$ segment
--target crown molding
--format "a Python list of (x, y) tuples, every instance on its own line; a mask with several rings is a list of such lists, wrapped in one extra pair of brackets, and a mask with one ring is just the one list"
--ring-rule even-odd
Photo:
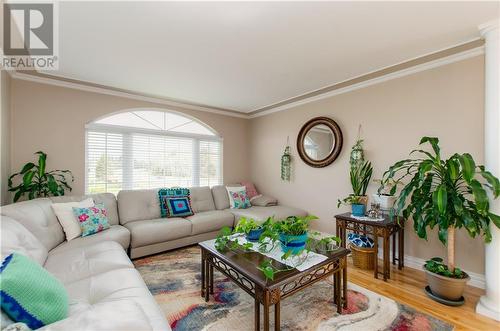
[(90, 92), (136, 100), (164, 105), (168, 107), (174, 107), (179, 109), (199, 111), (241, 118), (248, 118), (247, 114), (225, 109), (176, 101), (167, 99), (114, 88), (105, 86), (98, 86), (94, 84), (80, 81), (71, 80), (64, 78), (60, 78), (56, 76), (48, 76), (41, 74), (30, 74), (22, 73), (18, 71), (15, 71), (11, 73), (12, 78), (15, 79), (44, 84)]
[[(403, 66), (407, 63), (419, 60), (434, 54), (447, 51), (445, 50), (437, 52), (407, 61), (353, 78), (343, 82), (327, 87), (328, 91), (310, 96), (307, 94), (302, 97), (290, 98), (290, 102), (284, 101), (279, 103), (276, 107), (270, 106), (264, 110), (257, 110), (249, 113), (249, 118), (255, 118), (271, 114), (327, 98), (337, 95), (350, 92), (380, 83), (417, 73), (464, 60), (484, 54), (484, 42), (479, 39), (466, 44), (480, 42), (480, 45), (475, 47), (433, 60), (425, 62), (376, 76), (378, 72), (386, 71), (397, 66)], [(368, 77), (375, 76), (374, 78), (368, 78), (363, 81), (363, 77)], [(359, 82), (350, 84), (349, 82), (359, 80)]]
[(491, 30), (498, 29), (499, 27), (500, 18), (495, 19), (497, 20), (492, 20), (479, 25), (478, 28), (478, 29), (480, 32), (481, 36), (483, 36), (484, 37), (487, 33), (491, 31)]
[[(411, 59), (388, 67), (382, 68), (324, 88), (271, 105), (246, 113), (228, 109), (224, 109), (163, 98), (96, 84), (55, 76), (40, 74), (28, 74), (16, 71), (8, 71), (12, 78), (16, 79), (62, 87), (142, 101), (159, 104), (183, 110), (193, 110), (246, 119), (250, 119), (268, 115), (327, 98), (360, 89), (391, 80), (464, 60), (484, 54), (484, 41), (480, 39), (475, 39), (469, 42)], [(439, 55), (451, 53), (450, 55), (441, 56)], [(487, 22), (489, 28), (491, 22)], [(425, 61), (430, 58), (433, 60)]]

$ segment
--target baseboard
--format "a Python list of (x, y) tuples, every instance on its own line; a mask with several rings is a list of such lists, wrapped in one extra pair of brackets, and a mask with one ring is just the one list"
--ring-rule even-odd
[[(484, 274), (475, 273), (467, 270), (463, 270), (470, 276), (470, 280), (467, 285), (483, 289), (485, 289), (485, 278)], [(422, 270), (422, 266), (424, 265), (426, 260), (421, 258), (416, 257), (407, 255), (404, 255), (404, 262), (405, 266), (413, 269)], [(326, 237), (332, 235), (325, 232), (320, 232), (319, 237)], [(378, 256), (379, 260), (383, 258), (381, 250), (379, 249)], [(389, 252), (390, 256), (390, 261), (392, 261), (392, 250)]]
[[(470, 271), (464, 270), (470, 277), (468, 284), (470, 286), (476, 287), (478, 288), (485, 289), (485, 278), (484, 274), (475, 273)], [(414, 268), (412, 269), (422, 270), (422, 266), (424, 265), (426, 260), (421, 258), (416, 257), (407, 255), (404, 255), (404, 261), (405, 267)], [(383, 252), (379, 251), (379, 259), (382, 259), (382, 253)], [(392, 252), (390, 252), (390, 259), (392, 262)]]

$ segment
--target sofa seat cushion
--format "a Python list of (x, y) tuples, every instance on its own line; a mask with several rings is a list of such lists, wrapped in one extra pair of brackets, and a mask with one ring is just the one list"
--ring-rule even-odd
[(113, 225), (108, 229), (89, 236), (76, 238), (70, 241), (66, 241), (61, 244), (49, 252), (55, 252), (67, 250), (75, 248), (81, 248), (88, 247), (100, 242), (109, 241), (114, 241), (120, 244), (123, 249), (128, 249), (130, 242), (130, 233), (127, 228), (120, 225)]
[(121, 268), (135, 268), (121, 245), (113, 241), (107, 241), (98, 243), (85, 247), (79, 247), (71, 249), (54, 251), (50, 252), (44, 267), (61, 281), (65, 284), (86, 278), (98, 274)]
[(232, 227), (234, 223), (234, 215), (226, 211), (212, 210), (214, 211), (207, 211), (198, 213), (187, 218), (192, 224), (192, 230), (191, 235), (195, 235), (219, 230), (225, 226)]
[[(65, 285), (69, 297), (70, 307), (69, 313), (70, 317), (81, 314), (90, 309), (95, 305), (109, 302), (114, 303), (125, 299), (137, 303), (143, 310), (153, 330), (171, 330), (163, 314), (155, 300), (146, 286), (141, 276), (137, 270), (133, 268), (123, 268), (109, 271), (104, 273), (100, 273), (78, 281), (66, 284)], [(122, 317), (118, 314), (107, 317), (113, 319)]]
[(251, 218), (258, 222), (263, 222), (269, 217), (273, 216), (277, 219), (283, 219), (289, 216), (307, 216), (307, 212), (303, 210), (296, 208), (280, 205), (276, 206), (264, 207), (257, 206), (253, 206), (249, 208), (245, 209), (227, 209), (227, 211), (235, 215), (235, 226), (241, 217)]
[(137, 221), (126, 223), (125, 226), (129, 229), (132, 238), (131, 245), (132, 248), (140, 247), (158, 243), (160, 243), (185, 237), (191, 235), (192, 223), (183, 218), (158, 218), (156, 219)]
[(67, 318), (37, 330), (40, 331), (56, 331), (79, 330), (94, 330), (105, 331), (128, 330), (133, 330), (148, 331), (153, 330), (145, 313), (141, 307), (135, 301), (123, 299), (110, 302), (105, 302), (96, 304), (89, 307), (89, 309), (82, 311)]

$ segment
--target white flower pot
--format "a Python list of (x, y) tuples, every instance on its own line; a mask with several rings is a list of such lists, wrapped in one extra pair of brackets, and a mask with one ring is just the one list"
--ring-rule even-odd
[(374, 193), (372, 196), (373, 202), (376, 203), (380, 204), (380, 208), (383, 210), (389, 210), (393, 207), (396, 200), (396, 196), (382, 195), (377, 194), (379, 193)]

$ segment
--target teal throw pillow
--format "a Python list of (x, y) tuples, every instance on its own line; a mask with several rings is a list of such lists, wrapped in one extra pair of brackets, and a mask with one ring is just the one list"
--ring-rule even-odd
[[(163, 188), (158, 191), (159, 201), (160, 203), (161, 217), (165, 217), (186, 216), (193, 215), (190, 202), (190, 190), (187, 188)], [(178, 205), (182, 202), (177, 200), (177, 207), (174, 200), (173, 202), (171, 199), (175, 199), (186, 198), (185, 202), (182, 206)], [(179, 210), (179, 214), (176, 214), (176, 210)], [(180, 215), (184, 213), (186, 215)]]
[(73, 212), (79, 222), (82, 232), (82, 237), (88, 236), (102, 231), (110, 228), (109, 222), (107, 216), (107, 212), (102, 203), (88, 208), (83, 208), (73, 207)]
[(14, 321), (24, 323), (32, 329), (36, 329), (63, 319), (67, 317), (68, 313), (68, 296), (66, 290), (61, 282), (37, 263), (22, 254), (17, 253), (13, 253), (5, 258), (0, 268), (0, 285), (1, 307), (4, 312)]

